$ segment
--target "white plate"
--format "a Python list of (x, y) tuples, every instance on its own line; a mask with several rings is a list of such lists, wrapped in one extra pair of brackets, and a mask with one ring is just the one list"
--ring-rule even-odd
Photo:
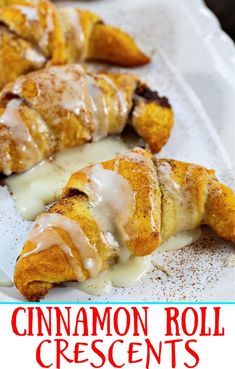
[[(63, 2), (68, 4), (91, 8), (103, 16), (110, 23), (119, 25), (134, 35), (143, 48), (154, 56), (151, 65), (130, 71), (139, 75), (162, 93), (169, 97), (175, 112), (175, 125), (170, 140), (159, 155), (197, 163), (216, 169), (218, 177), (224, 182), (234, 187), (234, 180), (232, 168), (234, 161), (234, 124), (235, 118), (234, 103), (235, 89), (233, 85), (235, 52), (229, 39), (219, 30), (216, 20), (200, 1), (148, 0), (129, 1), (115, 0), (102, 0), (91, 2)], [(137, 286), (127, 289), (116, 289), (108, 295), (97, 298), (80, 292), (74, 284), (67, 287), (55, 289), (48, 294), (45, 301), (160, 301), (194, 301), (201, 300), (226, 301), (235, 299), (235, 269), (226, 267), (226, 259), (232, 252), (232, 247), (215, 238), (211, 233), (204, 232), (202, 240), (195, 245), (166, 255), (174, 274), (170, 278), (158, 270), (152, 270)], [(32, 223), (22, 220), (15, 210), (14, 203), (6, 188), (0, 188), (0, 270), (2, 274), (12, 277), (16, 257), (19, 253)], [(0, 300), (24, 300), (14, 288), (1, 288)]]

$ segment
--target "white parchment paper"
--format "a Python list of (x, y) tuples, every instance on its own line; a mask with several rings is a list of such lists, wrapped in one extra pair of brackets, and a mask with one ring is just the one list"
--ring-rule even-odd
[[(108, 22), (122, 27), (134, 35), (138, 42), (153, 57), (151, 65), (128, 71), (139, 75), (162, 94), (168, 96), (175, 112), (175, 125), (169, 141), (158, 156), (194, 162), (215, 169), (219, 179), (234, 188), (234, 157), (235, 133), (234, 128), (235, 116), (234, 103), (235, 89), (232, 83), (233, 71), (231, 45), (224, 50), (227, 57), (217, 56), (217, 47), (213, 47), (208, 38), (215, 26), (211, 17), (200, 1), (187, 7), (186, 1), (142, 0), (135, 1), (129, 0), (102, 0), (96, 1), (57, 2), (72, 6), (77, 5), (97, 11)], [(232, 246), (220, 241), (208, 230), (204, 228), (202, 237), (197, 243), (182, 250), (175, 251), (164, 256), (172, 271), (172, 277), (167, 276), (161, 271), (154, 269), (135, 287), (127, 289), (115, 289), (110, 294), (98, 298), (80, 292), (74, 284), (51, 291), (46, 298), (46, 301), (172, 301), (198, 301), (203, 300), (226, 301), (235, 299), (235, 269), (226, 266), (226, 260), (233, 251)], [(14, 202), (7, 189), (0, 187), (0, 276), (12, 278), (15, 262), (29, 230), (31, 223), (21, 219), (15, 209)], [(0, 288), (0, 300), (19, 300), (23, 299), (14, 288)], [(216, 27), (218, 34), (217, 39), (221, 37), (221, 32)], [(207, 27), (203, 20), (207, 19)], [(95, 65), (89, 65), (92, 69)]]

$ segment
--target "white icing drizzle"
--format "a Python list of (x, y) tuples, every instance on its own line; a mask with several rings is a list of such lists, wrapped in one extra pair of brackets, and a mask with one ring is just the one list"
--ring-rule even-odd
[[(50, 68), (50, 73), (55, 76), (55, 85), (58, 91), (62, 91), (61, 104), (64, 109), (69, 111), (73, 113), (78, 116), (78, 115), (87, 111), (88, 107), (87, 101), (89, 102), (86, 89), (86, 79), (84, 70), (81, 66), (77, 65), (72, 65), (65, 68), (57, 68), (59, 67)], [(86, 121), (89, 121), (88, 117)]]
[[(46, 160), (38, 164), (28, 171), (22, 174), (11, 176), (6, 181), (13, 195), (16, 202), (16, 206), (18, 211), (22, 217), (28, 220), (34, 220), (38, 214), (43, 211), (45, 205), (54, 201), (60, 196), (62, 190), (72, 173), (91, 164), (104, 161), (111, 159), (118, 153), (125, 152), (128, 150), (130, 143), (126, 142), (124, 143), (120, 137), (116, 136), (110, 136), (100, 141), (93, 143), (89, 143), (58, 153), (52, 161)], [(108, 241), (111, 242), (111, 234)], [(132, 145), (136, 145), (136, 140)]]
[(201, 228), (199, 227), (193, 230), (182, 231), (173, 236), (169, 239), (165, 241), (158, 247), (158, 251), (161, 252), (177, 250), (182, 248), (196, 241), (201, 235)]
[(180, 248), (182, 248), (194, 242), (199, 238), (201, 233), (200, 228), (194, 230), (182, 232), (179, 233), (162, 244), (152, 255), (145, 257), (135, 257), (127, 254), (126, 257), (121, 260), (115, 265), (109, 271), (101, 273), (96, 277), (78, 284), (78, 289), (89, 294), (98, 296), (109, 293), (113, 287), (130, 287), (137, 284), (140, 280), (144, 278), (148, 272), (153, 266), (160, 270), (169, 277), (173, 277), (173, 272), (169, 265), (166, 264), (165, 258), (163, 252), (169, 253)]
[(30, 134), (29, 130), (25, 125), (21, 117), (20, 111), (20, 107), (23, 102), (18, 98), (14, 98), (9, 101), (6, 107), (4, 113), (0, 117), (0, 123), (4, 125), (9, 128), (10, 134), (12, 139), (15, 143), (21, 155), (28, 164), (35, 162), (35, 157), (39, 160), (40, 153), (39, 149), (37, 145)]
[[(161, 252), (177, 250), (177, 249), (182, 248), (195, 241), (200, 237), (201, 233), (200, 228), (197, 229), (181, 232), (166, 241), (151, 255), (147, 257), (137, 257), (131, 256), (129, 251), (124, 247), (120, 248), (122, 255), (119, 251), (119, 261), (110, 271), (100, 274), (97, 278), (86, 281), (83, 283), (79, 284), (79, 289), (90, 294), (99, 295), (109, 292), (113, 286), (118, 287), (127, 287), (137, 283), (147, 272), (152, 264), (168, 276), (172, 276), (172, 271), (170, 267), (164, 263), (164, 258), (161, 254)], [(140, 154), (131, 152), (133, 153), (127, 153), (123, 155), (124, 157), (137, 162), (145, 162), (149, 159), (144, 157)], [(116, 170), (118, 170), (119, 161), (121, 157), (118, 158), (116, 164)], [(152, 195), (150, 190), (150, 192), (150, 198)]]
[(47, 8), (46, 23), (46, 27), (43, 31), (39, 42), (39, 46), (44, 50), (48, 48), (49, 43), (50, 39), (49, 40), (50, 35), (54, 30), (54, 24), (53, 13), (50, 7)]
[(93, 77), (86, 74), (84, 69), (79, 65), (69, 65), (63, 68), (57, 67), (50, 68), (49, 72), (54, 78), (52, 79), (53, 87), (58, 93), (58, 94), (62, 108), (76, 115), (86, 125), (91, 125), (94, 129), (93, 140), (96, 141), (108, 135), (108, 107), (107, 107), (104, 95)]
[(171, 176), (172, 170), (170, 164), (167, 162), (162, 162), (158, 169), (158, 174), (159, 182), (163, 184), (166, 191), (170, 193), (175, 202), (176, 213), (177, 219), (177, 227), (178, 231), (189, 228), (194, 224), (195, 218), (197, 214), (197, 210), (194, 202), (191, 197), (190, 192), (185, 186), (180, 185), (173, 180)]
[[(24, 144), (27, 142), (31, 141), (31, 137), (29, 133), (22, 120), (19, 109), (22, 103), (22, 99), (14, 98), (9, 101), (4, 112), (1, 116), (0, 118), (0, 122), (9, 128), (11, 132), (13, 137), (16, 142), (21, 141), (19, 142)], [(23, 146), (22, 151), (25, 151), (25, 148)]]
[(25, 80), (25, 76), (22, 76), (20, 77), (13, 83), (12, 88), (12, 93), (15, 95), (19, 95), (19, 97), (22, 91), (22, 87), (24, 83)]
[(58, 228), (66, 232), (69, 236), (73, 244), (77, 249), (79, 251), (83, 267), (89, 271), (89, 275), (92, 277), (96, 276), (100, 271), (102, 263), (95, 246), (92, 245), (82, 230), (79, 224), (63, 215), (55, 213), (47, 213), (40, 216), (37, 220), (29, 236), (29, 241), (36, 243), (36, 248), (29, 252), (23, 255), (24, 257), (47, 249), (55, 245), (59, 246), (66, 254), (68, 256), (74, 271), (77, 276), (77, 280), (84, 280), (84, 276), (77, 263), (70, 248), (66, 243), (53, 228)]
[(109, 246), (117, 248), (118, 243), (121, 247), (129, 237), (125, 232), (124, 228), (134, 210), (135, 202), (135, 195), (128, 181), (117, 173), (111, 170), (107, 170), (102, 167), (103, 166), (98, 164), (86, 170), (89, 175), (88, 185), (87, 183), (86, 188), (92, 207), (92, 212), (99, 227)]
[(18, 9), (25, 17), (26, 19), (27, 20), (31, 22), (32, 21), (38, 21), (38, 9), (35, 7), (24, 5), (16, 5), (18, 4), (14, 5), (14, 8)]
[(151, 259), (148, 257), (131, 257), (124, 263), (119, 262), (118, 264), (114, 265), (112, 269), (106, 272), (100, 274), (95, 278), (86, 280), (78, 285), (79, 290), (97, 296), (101, 295), (106, 294), (111, 291), (113, 287), (130, 287), (137, 283), (144, 277), (151, 267)]
[(39, 52), (39, 51), (32, 48), (30, 48), (26, 50), (25, 54), (25, 58), (29, 61), (37, 64), (42, 65), (46, 62), (46, 59), (44, 55)]
[(125, 158), (129, 159), (137, 163), (145, 163), (146, 161), (146, 157), (140, 154), (141, 153), (133, 152), (128, 152), (126, 153), (125, 154)]
[(93, 141), (97, 141), (107, 136), (108, 134), (109, 125), (108, 114), (108, 108), (103, 94), (102, 91), (97, 84), (95, 78), (90, 75), (87, 75), (86, 80), (87, 78), (87, 84), (88, 92), (91, 102), (92, 113), (94, 121), (94, 126), (95, 126), (92, 139)]
[[(121, 127), (120, 126), (124, 126), (127, 121), (129, 112), (128, 107), (128, 105), (125, 93), (120, 89), (118, 88), (117, 87), (113, 80), (107, 76), (103, 74), (99, 74), (99, 78), (104, 80), (110, 87), (115, 93), (116, 97), (117, 98), (113, 99), (112, 109), (114, 109), (116, 116), (116, 117), (119, 121), (119, 129)], [(111, 132), (114, 133), (119, 133), (119, 131), (117, 132)]]
[[(117, 88), (115, 84), (112, 79), (105, 75), (100, 74), (96, 76), (99, 80), (103, 79), (105, 83), (109, 85), (110, 90), (114, 92), (114, 96), (111, 103), (107, 104), (106, 100), (101, 88), (98, 85), (96, 81), (96, 77), (91, 75), (87, 75), (88, 96), (90, 97), (95, 130), (93, 131), (92, 140), (97, 141), (105, 136), (109, 133), (120, 133), (125, 125), (128, 119), (128, 106), (126, 97), (124, 92)], [(109, 115), (111, 109), (114, 115), (116, 120), (116, 130), (109, 132), (110, 129), (109, 124)]]
[(23, 257), (27, 256), (31, 254), (35, 254), (48, 249), (55, 245), (61, 248), (62, 252), (63, 251), (67, 258), (75, 274), (78, 281), (83, 281), (85, 278), (83, 273), (82, 272), (81, 268), (79, 268), (78, 264), (70, 248), (58, 234), (53, 230), (54, 229), (49, 227), (45, 230), (44, 228), (44, 233), (40, 233), (41, 230), (33, 230), (30, 237), (32, 242), (36, 243), (36, 249), (33, 250), (23, 255)]
[(66, 17), (68, 21), (73, 34), (73, 39), (74, 37), (76, 47), (79, 52), (80, 57), (82, 60), (82, 56), (84, 49), (85, 37), (82, 26), (80, 20), (80, 16), (78, 11), (74, 8), (71, 7), (68, 7), (60, 9), (60, 13), (62, 14), (63, 18)]
[[(152, 159), (149, 158), (144, 155), (141, 155), (141, 153), (135, 152), (131, 151), (133, 152), (128, 152), (123, 155), (121, 155), (128, 159), (137, 163), (142, 163), (142, 165), (144, 165), (147, 170), (147, 174), (145, 174), (149, 176), (149, 187), (150, 185), (149, 192), (149, 196), (148, 196), (151, 207), (149, 210), (151, 214), (151, 224), (152, 230), (156, 230), (156, 222), (154, 218), (154, 211), (155, 207), (154, 198), (154, 187), (158, 185), (158, 180), (156, 176), (152, 174), (151, 167), (153, 164)], [(140, 168), (140, 172), (142, 170), (141, 166)]]

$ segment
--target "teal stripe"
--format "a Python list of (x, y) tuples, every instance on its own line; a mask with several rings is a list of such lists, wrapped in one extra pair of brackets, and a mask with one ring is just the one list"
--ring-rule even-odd
[(235, 305), (235, 301), (233, 302), (180, 302), (121, 302), (68, 302), (47, 302), (43, 301), (41, 302), (0, 302), (0, 305), (53, 305)]

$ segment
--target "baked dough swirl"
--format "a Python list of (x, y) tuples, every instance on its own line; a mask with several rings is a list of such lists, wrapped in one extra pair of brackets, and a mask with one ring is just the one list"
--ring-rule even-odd
[(218, 181), (215, 176), (213, 170), (209, 170), (201, 166), (168, 159), (157, 159), (145, 150), (138, 148), (130, 152), (103, 163), (90, 166), (73, 174), (69, 180), (63, 192), (61, 199), (51, 206), (49, 210), (39, 215), (17, 262), (15, 270), (15, 285), (28, 300), (35, 301), (45, 296), (50, 288), (60, 283), (71, 281), (83, 281), (98, 274), (112, 267), (118, 260), (120, 250), (126, 248), (133, 256), (145, 256), (150, 254), (163, 242), (180, 231), (191, 230), (204, 223), (212, 228), (217, 235), (227, 241), (235, 242), (235, 195), (233, 191)]

